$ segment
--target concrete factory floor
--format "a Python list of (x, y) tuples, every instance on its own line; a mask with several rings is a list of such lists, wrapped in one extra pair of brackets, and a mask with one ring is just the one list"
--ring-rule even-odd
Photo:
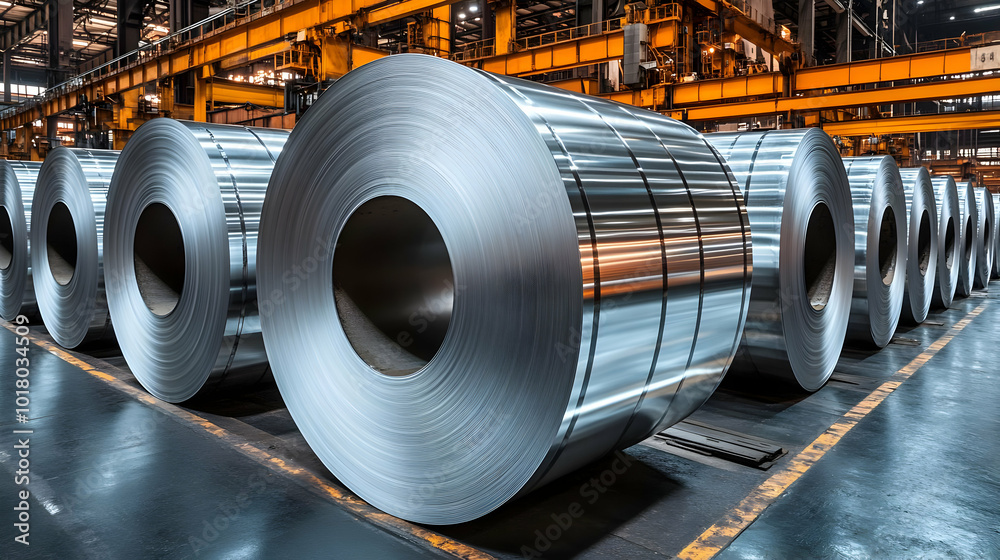
[[(307, 447), (273, 389), (236, 396), (224, 402), (177, 407), (154, 400), (137, 385), (116, 353), (71, 354), (55, 348), (40, 327), (31, 327), (29, 420), (15, 422), (15, 335), (0, 330), (3, 391), (0, 502), (4, 510), (2, 558), (393, 558), (458, 556), (468, 558), (535, 556), (638, 559), (668, 556), (738, 558), (916, 557), (997, 558), (1000, 548), (1000, 283), (991, 295), (977, 293), (919, 327), (902, 330), (884, 352), (844, 356), (831, 383), (813, 395), (762, 396), (732, 379), (692, 418), (698, 422), (773, 441), (788, 452), (765, 470), (663, 444), (637, 445), (471, 523), (450, 527), (419, 527), (380, 513), (342, 489)], [(29, 489), (29, 547), (14, 541), (20, 530), (13, 526), (21, 488)], [(29, 447), (28, 465), (18, 466), (16, 454)], [(29, 471), (30, 483), (17, 482), (17, 470)]]

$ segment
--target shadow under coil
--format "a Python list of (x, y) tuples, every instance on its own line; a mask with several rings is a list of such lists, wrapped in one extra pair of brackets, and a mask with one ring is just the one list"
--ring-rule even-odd
[(907, 255), (905, 271), (906, 278), (901, 318), (909, 324), (921, 324), (928, 315), (932, 299), (936, 275), (938, 268), (939, 231), (937, 206), (929, 174), (926, 168), (920, 167), (899, 169), (906, 200), (906, 218), (908, 226), (907, 243)]
[(855, 240), (850, 187), (839, 152), (829, 136), (817, 128), (802, 130), (706, 134), (706, 138), (716, 147), (729, 164), (744, 195), (754, 237), (754, 280), (750, 309), (739, 353), (733, 366), (734, 372), (763, 375), (797, 385), (808, 392), (818, 390), (829, 378), (839, 358), (845, 340), (852, 298)]
[(20, 314), (31, 316), (38, 314), (31, 275), (31, 262), (29, 233), (31, 225), (31, 204), (36, 181), (41, 163), (28, 161), (0, 160), (0, 226), (0, 318), (10, 321)]
[(74, 348), (85, 343), (111, 343), (114, 339), (105, 290), (103, 253), (104, 217), (108, 188), (119, 155), (119, 151), (57, 147), (48, 154), (40, 170), (33, 198), (34, 224), (30, 235), (32, 246), (36, 248), (32, 253), (33, 284), (39, 310), (48, 331), (56, 342), (65, 348)]
[(713, 393), (733, 357), (745, 319), (752, 268), (749, 231), (742, 199), (721, 159), (695, 130), (657, 114), (420, 55), (397, 55), (369, 63), (338, 80), (298, 123), (276, 167), (261, 218), (258, 277), (265, 341), (278, 386), (291, 414), (312, 449), (337, 478), (369, 503), (395, 516), (421, 523), (452, 524), (472, 520), (617, 448), (627, 447), (689, 415)]
[(855, 241), (854, 284), (847, 338), (855, 344), (883, 348), (889, 343), (898, 325), (904, 296), (907, 255), (907, 238), (906, 201), (899, 171), (894, 159), (889, 156), (843, 158), (852, 194), (854, 214)]
[(932, 304), (939, 308), (950, 308), (953, 302), (958, 284), (961, 256), (962, 224), (957, 185), (951, 176), (932, 175), (931, 179), (938, 211), (939, 236), (938, 261)]
[(993, 196), (985, 187), (973, 187), (975, 197), (978, 217), (977, 226), (978, 231), (975, 246), (977, 263), (974, 278), (974, 287), (980, 289), (988, 289), (993, 267), (995, 238), (995, 220)]
[(165, 401), (178, 402), (216, 391), (249, 385), (271, 378), (260, 332), (256, 284), (256, 247), (260, 211), (273, 166), (288, 136), (288, 131), (177, 121), (165, 118), (149, 121), (138, 129), (121, 153), (108, 193), (105, 242), (106, 278), (109, 307), (121, 350), (133, 374), (150, 393)]
[(957, 186), (960, 216), (960, 243), (958, 247), (959, 267), (958, 281), (956, 285), (956, 297), (968, 297), (972, 291), (976, 274), (978, 256), (977, 246), (980, 242), (979, 216), (974, 189), (971, 182), (959, 182)]

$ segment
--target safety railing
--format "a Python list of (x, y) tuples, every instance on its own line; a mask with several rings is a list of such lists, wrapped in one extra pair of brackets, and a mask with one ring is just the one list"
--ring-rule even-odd
[(495, 52), (495, 39), (486, 39), (483, 40), (465, 44), (451, 54), (451, 59), (459, 62), (490, 57), (494, 56)]
[(981, 46), (996, 43), (1000, 43), (1000, 31), (991, 31), (987, 32), (950, 38), (929, 41), (917, 42), (915, 52), (928, 52), (955, 48)]
[(616, 31), (621, 29), (621, 18), (613, 19), (581, 26), (554, 31), (518, 39), (514, 43), (521, 49), (530, 49), (579, 39), (585, 37), (599, 35)]

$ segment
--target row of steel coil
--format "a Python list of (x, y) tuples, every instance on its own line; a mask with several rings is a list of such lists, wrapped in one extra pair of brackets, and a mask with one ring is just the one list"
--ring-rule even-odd
[(828, 380), (845, 345), (877, 348), (887, 345), (901, 320), (913, 325), (998, 276), (996, 204), (988, 191), (919, 169), (901, 169), (887, 156), (844, 158), (820, 129), (701, 135), (682, 123), (645, 111), (424, 56), (401, 54), (370, 63), (336, 81), (291, 132), (160, 119), (141, 125), (122, 152), (57, 148), (41, 163), (8, 161), (0, 169), (0, 316), (39, 313), (54, 340), (68, 349), (117, 342), (132, 374), (154, 396), (175, 403), (274, 380), (301, 433), (331, 472), (359, 496), (393, 515), (421, 523), (450, 524), (474, 519), (611, 451), (632, 445), (685, 418), (709, 398), (728, 370), (767, 391), (777, 380), (814, 392)]

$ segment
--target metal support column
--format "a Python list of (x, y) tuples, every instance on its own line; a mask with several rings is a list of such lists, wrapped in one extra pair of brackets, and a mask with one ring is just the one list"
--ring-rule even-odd
[(9, 49), (3, 52), (3, 99), (4, 103), (11, 103), (11, 50)]
[(802, 46), (802, 50), (804, 61), (806, 65), (813, 65), (814, 59), (814, 38), (815, 16), (815, 0), (799, 0), (798, 5), (799, 10), (798, 19), (798, 39)]
[(73, 49), (73, 0), (49, 0), (48, 43), (48, 68), (47, 83), (50, 87), (63, 81), (68, 75), (68, 69), (70, 65), (70, 60), (69, 56)]

